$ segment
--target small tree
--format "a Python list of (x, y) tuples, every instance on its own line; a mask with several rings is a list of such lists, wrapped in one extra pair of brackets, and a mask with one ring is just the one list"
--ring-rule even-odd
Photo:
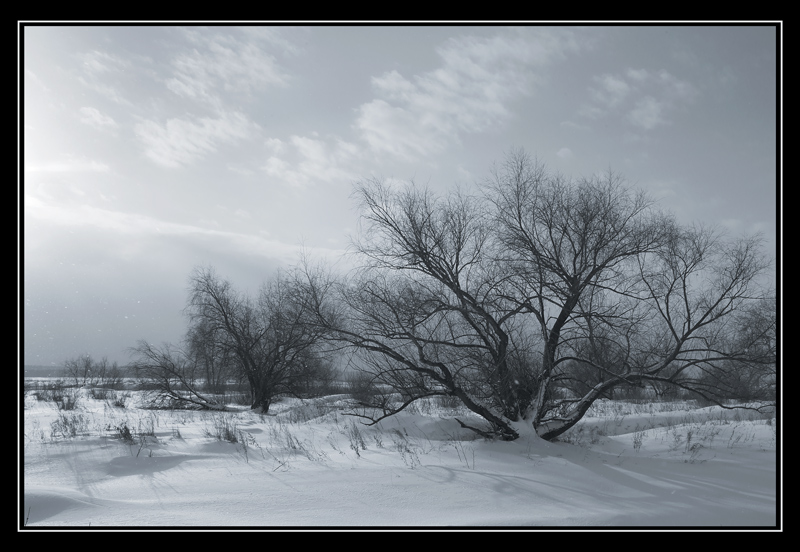
[(238, 374), (248, 382), (251, 391), (252, 407), (267, 412), (275, 397), (285, 393), (294, 394), (309, 387), (309, 379), (323, 376), (326, 368), (317, 355), (321, 337), (321, 330), (307, 323), (307, 299), (305, 290), (291, 274), (281, 273), (263, 285), (256, 301), (235, 291), (229, 282), (218, 277), (212, 268), (198, 268), (190, 276), (190, 294), (186, 311), (194, 331), (204, 336), (204, 347), (218, 360), (232, 361)]
[(167, 408), (184, 407), (219, 410), (224, 408), (214, 398), (206, 395), (202, 389), (197, 377), (197, 365), (193, 358), (182, 349), (169, 344), (156, 347), (142, 340), (131, 350), (134, 360), (131, 366), (140, 380), (144, 390), (148, 396), (150, 405), (159, 408)]
[(63, 365), (67, 376), (71, 378), (76, 386), (83, 386), (88, 384), (93, 375), (92, 373), (93, 361), (90, 355), (84, 355), (82, 356), (66, 360)]

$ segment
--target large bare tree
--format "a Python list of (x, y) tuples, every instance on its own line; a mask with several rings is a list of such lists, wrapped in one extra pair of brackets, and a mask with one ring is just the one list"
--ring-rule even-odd
[(684, 388), (720, 402), (732, 390), (708, 384), (710, 375), (737, 368), (747, 355), (740, 341), (732, 340), (736, 316), (761, 295), (756, 282), (765, 267), (757, 239), (728, 240), (702, 227), (682, 228), (643, 193), (629, 188), (614, 173), (576, 181), (552, 174), (522, 152), (514, 152), (491, 175), (478, 195), (456, 190), (443, 197), (413, 185), (398, 190), (374, 179), (357, 184), (355, 195), (362, 209), (363, 229), (354, 245), (364, 265), (338, 288), (337, 309), (317, 310), (318, 321), (328, 329), (330, 338), (358, 350), (363, 367), (384, 392), (361, 404), (361, 414), (374, 422), (399, 411), (421, 397), (440, 395), (455, 397), (488, 422), (488, 427), (471, 429), (506, 439), (517, 439), (521, 424), (531, 424), (542, 438), (553, 439), (576, 424), (596, 399), (619, 387), (650, 386)]

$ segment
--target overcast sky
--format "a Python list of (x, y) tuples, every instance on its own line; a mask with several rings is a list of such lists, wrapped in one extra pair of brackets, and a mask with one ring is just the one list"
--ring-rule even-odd
[(481, 181), (509, 149), (522, 147), (554, 171), (577, 177), (611, 169), (623, 174), (631, 184), (648, 190), (684, 222), (704, 221), (733, 233), (762, 232), (773, 249), (776, 241), (776, 148), (777, 32), (773, 26), (506, 27), (500, 26), (324, 26), (316, 27), (40, 26), (23, 28), (23, 306), (24, 364), (51, 365), (84, 353), (125, 364), (137, 340), (178, 343), (185, 332), (184, 308), (189, 272), (197, 265), (211, 266), (241, 289), (253, 293), (277, 268), (296, 262), (301, 245), (315, 258), (337, 259), (357, 229), (358, 214), (350, 197), (354, 182), (371, 176), (414, 181), (440, 190)]

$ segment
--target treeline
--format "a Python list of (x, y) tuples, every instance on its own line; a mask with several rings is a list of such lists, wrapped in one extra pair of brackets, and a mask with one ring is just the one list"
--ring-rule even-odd
[[(71, 379), (71, 375), (67, 366), (75, 361), (75, 359), (69, 359), (59, 366), (23, 365), (23, 377), (30, 378), (56, 378)], [(116, 367), (122, 378), (135, 378), (136, 374), (134, 369), (126, 365)]]

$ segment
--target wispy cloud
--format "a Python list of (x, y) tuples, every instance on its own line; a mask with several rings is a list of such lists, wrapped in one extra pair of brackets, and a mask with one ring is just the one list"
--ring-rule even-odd
[(248, 40), (254, 40), (266, 45), (276, 48), (283, 54), (288, 55), (296, 55), (301, 53), (303, 48), (297, 44), (294, 40), (287, 38), (287, 34), (292, 33), (306, 34), (309, 30), (304, 27), (244, 26), (236, 29)]
[[(89, 227), (121, 235), (144, 239), (151, 237), (203, 240), (204, 247), (215, 247), (222, 251), (237, 251), (250, 257), (257, 256), (276, 258), (288, 263), (296, 261), (300, 247), (269, 238), (260, 234), (247, 234), (167, 221), (145, 215), (104, 209), (85, 204), (77, 206), (64, 207), (56, 202), (50, 202), (34, 195), (25, 195), (26, 216), (55, 225), (78, 227)], [(342, 254), (340, 250), (305, 247), (309, 251), (324, 257)], [(248, 213), (240, 210), (235, 213), (238, 217), (248, 217)]]
[(254, 175), (255, 173), (254, 171), (245, 167), (235, 164), (231, 163), (227, 163), (226, 168), (231, 171), (242, 176), (248, 177)]
[(98, 130), (105, 130), (115, 128), (117, 125), (113, 118), (103, 114), (95, 108), (89, 107), (82, 107), (79, 111), (81, 115), (80, 120), (81, 122), (90, 126)]
[(628, 112), (627, 117), (630, 122), (636, 126), (646, 130), (650, 130), (667, 122), (664, 117), (665, 103), (650, 96), (647, 96), (637, 101), (635, 106)]
[(479, 132), (501, 122), (510, 115), (510, 101), (531, 92), (536, 82), (536, 76), (532, 69), (542, 67), (578, 48), (577, 43), (570, 32), (540, 29), (532, 34), (521, 30), (488, 38), (468, 36), (451, 39), (437, 50), (442, 65), (435, 70), (408, 78), (396, 71), (391, 71), (371, 79), (377, 98), (360, 106), (354, 127), (374, 152), (385, 152), (409, 159), (437, 153), (464, 134)]
[(172, 60), (173, 76), (166, 80), (166, 86), (177, 95), (190, 99), (199, 100), (216, 105), (220, 103), (219, 92), (223, 91), (227, 93), (236, 92), (248, 94), (271, 85), (283, 86), (288, 82), (288, 76), (277, 62), (275, 56), (266, 51), (261, 41), (252, 39), (260, 35), (247, 34), (246, 41), (233, 35), (220, 33), (212, 34), (186, 30), (185, 35), (190, 41), (192, 49), (179, 54)]
[(608, 74), (593, 78), (599, 86), (588, 89), (594, 102), (609, 108), (620, 104), (631, 92), (631, 87), (624, 79)]
[(82, 74), (76, 79), (83, 85), (117, 104), (128, 106), (132, 105), (116, 86), (107, 84), (109, 75), (115, 73), (121, 74), (130, 68), (130, 63), (118, 56), (95, 50), (86, 53), (78, 54)]
[(107, 172), (111, 169), (107, 164), (82, 157), (67, 156), (61, 160), (43, 164), (25, 164), (25, 171), (30, 173), (43, 172)]
[(255, 136), (260, 129), (257, 124), (250, 121), (240, 112), (224, 112), (217, 118), (169, 119), (163, 125), (150, 120), (134, 125), (134, 133), (145, 149), (146, 156), (158, 165), (173, 168), (184, 166), (215, 152), (221, 144), (234, 143), (239, 140)]
[(293, 135), (287, 142), (276, 139), (269, 139), (265, 144), (269, 156), (261, 169), (272, 179), (282, 184), (300, 188), (304, 188), (315, 182), (330, 182), (356, 179), (357, 172), (353, 167), (358, 159), (360, 148), (355, 144), (333, 137), (326, 139)]
[(117, 104), (129, 107), (133, 105), (122, 93), (117, 87), (112, 86), (98, 82), (92, 79), (87, 79), (83, 77), (78, 77), (78, 81), (85, 86), (107, 99)]
[(79, 54), (84, 71), (90, 74), (97, 74), (118, 71), (126, 68), (129, 64), (122, 58), (118, 56), (96, 50)]
[(24, 72), (25, 82), (26, 85), (33, 83), (37, 85), (42, 91), (46, 92), (50, 92), (50, 90), (39, 77), (38, 75), (31, 70), (26, 68)]
[(654, 72), (643, 69), (629, 68), (619, 75), (605, 74), (592, 78), (595, 84), (588, 89), (589, 101), (580, 107), (578, 114), (586, 118), (595, 119), (606, 116), (622, 114), (629, 123), (641, 130), (651, 130), (659, 126), (669, 124), (670, 120), (669, 115), (679, 107), (692, 101), (697, 95), (697, 88), (690, 83), (682, 80), (664, 70)]
[(411, 110), (401, 107), (396, 107), (383, 100), (377, 99), (359, 107), (359, 116), (355, 126), (370, 148), (377, 153), (387, 153), (410, 160), (441, 151), (449, 141), (458, 137), (448, 134), (443, 134), (434, 130), (437, 125), (431, 120), (436, 116), (421, 119)]

